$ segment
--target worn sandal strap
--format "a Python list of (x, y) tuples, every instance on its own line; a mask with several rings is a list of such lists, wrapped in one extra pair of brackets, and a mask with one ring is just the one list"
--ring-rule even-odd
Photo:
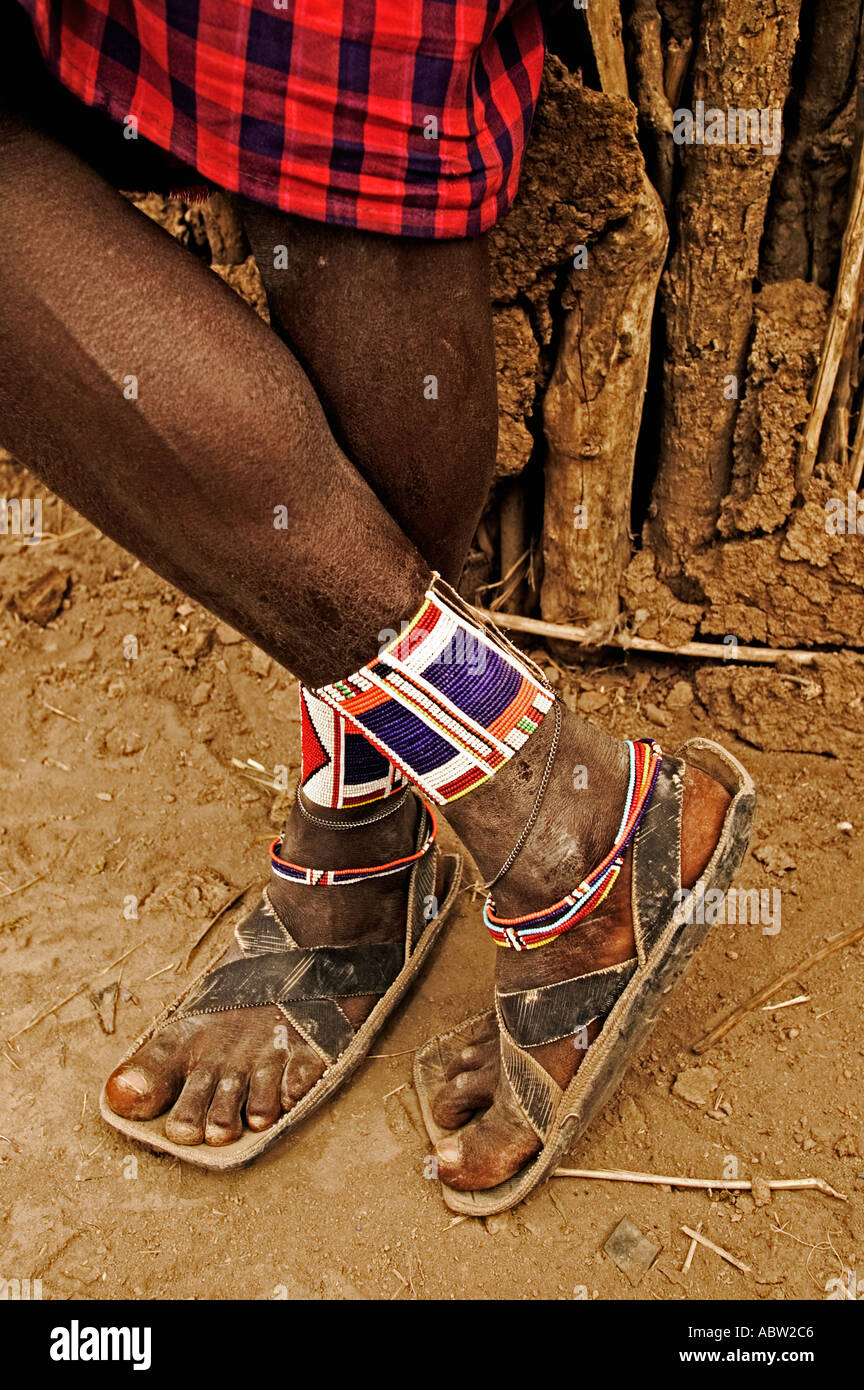
[(530, 990), (497, 993), (498, 1010), (511, 1037), (522, 1047), (534, 1047), (569, 1036), (610, 1011), (637, 968), (637, 959), (632, 960), (581, 976)]
[(638, 958), (569, 980), (529, 990), (496, 992), (496, 1003), (501, 1033), (501, 1058), (516, 1102), (540, 1137), (546, 1139), (562, 1090), (525, 1049), (567, 1037), (609, 1013), (641, 964), (645, 961), (660, 931), (665, 929), (680, 900), (681, 828), (685, 763), (680, 758), (666, 757), (656, 776), (653, 793), (633, 839), (632, 905)]
[(343, 1010), (334, 999), (317, 999), (304, 1002), (280, 1003), (278, 1007), (288, 1022), (305, 1040), (327, 1066), (331, 1066), (351, 1043), (356, 1032)]
[(517, 1045), (502, 1026), (500, 1030), (500, 1052), (503, 1069), (510, 1085), (513, 1098), (521, 1111), (541, 1140), (545, 1139), (553, 1121), (563, 1094), (562, 1089), (537, 1060)]
[(640, 962), (644, 962), (660, 933), (664, 930), (681, 899), (680, 856), (685, 762), (681, 758), (666, 756), (658, 774), (653, 795), (634, 839), (632, 866), (632, 908), (635, 938)]
[(401, 942), (371, 946), (301, 948), (265, 892), (254, 908), (235, 928), (234, 936), (244, 958), (216, 967), (198, 985), (176, 1017), (188, 1017), (239, 1008), (274, 1004), (328, 1066), (333, 1064), (350, 1043), (355, 1031), (336, 999), (354, 996), (384, 994), (393, 984), (439, 907), (434, 895), (439, 854), (434, 839), (434, 820), (427, 807), (420, 802), (414, 852), (406, 862), (411, 866), (405, 940)]
[(404, 964), (405, 952), (403, 942), (373, 945), (337, 947), (332, 946), (301, 950), (288, 950), (232, 961), (216, 968), (204, 978), (182, 1008), (180, 1016), (292, 1002), (382, 994), (390, 987)]
[(236, 925), (234, 931), (235, 940), (245, 956), (254, 957), (294, 949), (301, 949), (291, 935), (272, 903), (269, 890), (265, 889), (261, 898), (251, 912)]
[(538, 1136), (545, 1141), (563, 1094), (562, 1088), (526, 1049), (574, 1035), (574, 1046), (580, 1046), (579, 1032), (595, 1019), (608, 1014), (638, 968), (638, 960), (633, 960), (554, 984), (523, 991), (496, 992), (496, 1009), (499, 1021), (501, 1061), (515, 1102)]

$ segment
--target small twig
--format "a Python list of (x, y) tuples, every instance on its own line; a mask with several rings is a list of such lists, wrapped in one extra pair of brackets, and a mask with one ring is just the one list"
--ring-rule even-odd
[(46, 877), (45, 872), (33, 878), (27, 882), (16, 887), (8, 890), (0, 895), (0, 900), (3, 900), (16, 894), (23, 891)]
[(134, 951), (138, 949), (142, 943), (136, 943), (125, 952), (101, 969), (97, 974), (96, 978), (112, 969), (126, 960)]
[[(743, 1179), (706, 1179), (681, 1176), (670, 1176), (620, 1170), (588, 1170), (559, 1168), (553, 1172), (552, 1177), (568, 1177), (582, 1179), (595, 1179), (704, 1190), (752, 1191), (752, 1181)], [(816, 1190), (843, 1201), (847, 1200), (846, 1196), (838, 1192), (822, 1179), (810, 1177), (798, 1179), (780, 1179), (768, 1180), (766, 1185), (773, 1190)]]
[(172, 969), (172, 967), (177, 964), (174, 962), (170, 962), (146, 978), (144, 982), (149, 982), (154, 979)]
[(191, 946), (183, 964), (183, 970), (188, 969), (192, 957), (203, 942), (210, 931), (219, 921), (249, 890), (256, 880), (253, 879), (243, 888), (234, 894), (232, 898), (226, 902), (208, 922), (201, 933)]
[(687, 642), (675, 647), (663, 643), (622, 632), (599, 636), (587, 629), (568, 624), (560, 624), (504, 612), (479, 609), (480, 615), (501, 627), (562, 641), (569, 641), (588, 648), (612, 647), (625, 650), (704, 659), (718, 659), (730, 664), (772, 664), (784, 657), (799, 665), (810, 665), (815, 659), (816, 653), (799, 649), (774, 650), (770, 648), (739, 645), (733, 649), (727, 644), (704, 642)]
[(793, 998), (789, 999), (776, 1004), (766, 1004), (762, 1006), (764, 1011), (777, 1011), (784, 1008), (801, 1004), (810, 1001), (812, 995), (808, 994), (803, 994)]
[(864, 938), (864, 924), (858, 928), (835, 939), (782, 973), (743, 1004), (738, 1006), (704, 1037), (692, 1045), (691, 1050), (698, 1055), (705, 1052), (737, 1025), (746, 1014), (765, 1002), (780, 988), (798, 979), (809, 969), (834, 953)]
[(383, 1099), (384, 1101), (407, 1087), (409, 1083), (405, 1082), (384, 1095)]
[(21, 1028), (4, 1040), (4, 1045), (6, 1045), (29, 1031), (83, 992), (90, 984), (86, 982), (60, 1000), (55, 1002)]
[(679, 1228), (694, 1241), (712, 1251), (720, 1257), (741, 1271), (749, 1274), (753, 1272), (751, 1267), (738, 1260), (727, 1251), (696, 1231), (686, 1226)]
[(49, 534), (43, 537), (43, 543), (63, 542), (90, 529), (89, 524), (85, 524), (75, 528), (67, 532), (58, 534)]
[(255, 783), (256, 785), (263, 786), (270, 790), (281, 790), (274, 781), (266, 779), (249, 770), (248, 766), (235, 758), (231, 758), (231, 764), (241, 776)]
[[(4, 1041), (4, 1046), (29, 1031), (89, 988), (91, 979), (81, 984), (65, 998), (55, 1002), (13, 1034), (9, 1035)], [(122, 955), (107, 965), (92, 978), (97, 978), (125, 960), (142, 943), (138, 943)]]
[[(687, 1255), (680, 1271), (683, 1274), (687, 1274), (689, 1270), (698, 1245), (698, 1239), (692, 1238)], [(696, 1229), (700, 1234), (702, 1229), (702, 1222), (700, 1221)]]
[(72, 715), (44, 701), (42, 703), (44, 708), (72, 722), (79, 723), (83, 722), (79, 717)]
[[(527, 559), (530, 553), (530, 549), (526, 549), (510, 566), (505, 574), (499, 580), (482, 585), (477, 589), (478, 596), (482, 594), (484, 596), (494, 590), (503, 588), (511, 579), (517, 571), (519, 566)], [(492, 613), (494, 610), (490, 608), (489, 612)]]

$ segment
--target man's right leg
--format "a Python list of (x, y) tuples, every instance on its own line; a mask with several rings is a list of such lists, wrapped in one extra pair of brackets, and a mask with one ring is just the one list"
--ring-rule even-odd
[[(56, 491), (103, 530), (314, 686), (361, 663), (382, 632), (416, 612), (430, 569), (339, 449), (308, 380), (290, 353), (236, 296), (68, 151), (21, 122), (10, 118), (3, 124), (0, 175), (0, 235), (5, 253), (0, 273), (0, 411), (6, 443)], [(175, 1141), (224, 1143), (236, 1136), (248, 1087), (247, 1120), (263, 1129), (304, 1092), (321, 1069), (316, 1057), (296, 1042), (289, 1059), (273, 1048), (273, 1010), (265, 1009), (179, 1025), (180, 1037), (157, 1037), (144, 1074), (117, 1087), (111, 1100), (143, 1117), (173, 1107), (167, 1127)], [(324, 940), (352, 923), (365, 942), (390, 939), (404, 921), (404, 892), (397, 879), (363, 885), (367, 911), (358, 916), (355, 888), (328, 887), (315, 912)], [(306, 823), (295, 835), (295, 861), (346, 868), (369, 864), (367, 849), (351, 834)], [(410, 804), (375, 828), (376, 863), (400, 857), (413, 824)], [(462, 533), (469, 536), (487, 484), (483, 476), (461, 514)], [(345, 1001), (353, 1023), (370, 1001)], [(288, 508), (289, 528), (275, 528), (275, 512)]]
[(392, 237), (311, 222), (244, 200), (236, 200), (265, 286), (272, 325), (302, 364), (316, 391), (338, 442), (428, 564), (452, 584), (457, 581), (492, 483), (497, 446), (497, 385), (486, 239), (438, 240)]
[[(5, 443), (51, 487), (108, 534), (315, 685), (344, 668), (346, 638), (355, 621), (361, 634), (351, 659), (364, 660), (369, 636), (411, 615), (427, 582), (428, 569), (335, 442), (307, 377), (274, 333), (208, 271), (65, 149), (12, 118), (0, 129), (0, 301), (0, 415)], [(238, 1109), (249, 1087), (248, 1118), (264, 1128), (314, 1080), (317, 1058), (297, 1045), (290, 1058), (273, 1047), (273, 1009), (184, 1025), (183, 1039), (160, 1039), (161, 1057), (142, 1080), (136, 1102), (155, 1114), (173, 1104), (171, 1138), (198, 1143), (209, 1112), (210, 1140), (227, 1143), (237, 1133)], [(351, 886), (327, 888), (315, 913), (351, 924), (369, 940), (387, 939), (404, 918), (404, 896), (392, 879), (362, 886), (367, 912), (358, 916)], [(369, 864), (367, 849), (340, 830), (326, 831), (308, 824), (316, 843), (296, 855), (298, 862), (349, 867)], [(377, 829), (377, 862), (398, 858), (414, 824), (409, 803)], [(276, 509), (288, 509), (288, 530), (275, 528)], [(386, 590), (380, 601), (373, 592), (380, 579)], [(135, 377), (136, 395), (123, 391)]]

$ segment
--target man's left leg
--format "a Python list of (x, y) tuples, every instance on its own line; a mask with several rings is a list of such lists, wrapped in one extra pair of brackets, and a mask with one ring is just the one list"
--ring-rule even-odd
[(311, 222), (244, 200), (236, 200), (265, 286), (272, 325), (302, 364), (318, 395), (337, 441), (428, 564), (451, 583), (456, 583), (488, 494), (494, 470), (497, 439), (497, 387), (486, 239), (439, 240), (393, 237)]
[[(456, 581), (492, 482), (497, 440), (497, 395), (487, 256), (483, 241), (412, 241), (320, 225), (238, 199), (268, 297), (271, 324), (307, 370), (335, 437), (430, 566)], [(303, 787), (283, 829), (281, 855), (295, 863), (340, 866), (383, 863), (411, 852), (414, 833), (414, 803), (397, 773), (390, 810), (382, 779), (365, 780), (370, 761), (386, 761), (307, 690), (301, 704), (304, 747)], [(320, 891), (273, 876), (267, 891), (301, 946), (363, 943), (373, 921), (377, 933), (396, 940), (404, 929), (407, 885), (403, 877)], [(180, 1026), (163, 1031), (111, 1078), (108, 1090), (115, 1109), (130, 1115), (158, 1112), (167, 1101), (177, 1046), (189, 1046)], [(322, 1073), (320, 1059), (297, 1039), (282, 1084), (282, 1107), (296, 1103)], [(375, 1003), (375, 996), (362, 996), (343, 1003), (353, 1025), (359, 1025)], [(228, 1142), (238, 1134), (236, 1113), (224, 1126), (209, 1126), (208, 1142)], [(171, 1138), (198, 1142), (201, 1122), (181, 1126), (170, 1120)], [(317, 773), (306, 744), (321, 743), (329, 764)], [(358, 799), (350, 793), (362, 776), (369, 790)], [(255, 1128), (266, 1117), (251, 1115)]]

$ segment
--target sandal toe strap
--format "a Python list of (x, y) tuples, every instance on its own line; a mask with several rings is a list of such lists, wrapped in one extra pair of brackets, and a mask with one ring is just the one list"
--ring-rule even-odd
[(409, 880), (405, 939), (391, 943), (303, 948), (297, 943), (266, 891), (251, 912), (235, 928), (234, 935), (243, 957), (216, 967), (201, 979), (176, 1015), (179, 1019), (236, 1009), (274, 1005), (328, 1065), (332, 1065), (350, 1044), (355, 1031), (337, 1000), (355, 996), (382, 996), (393, 985), (438, 910), (435, 890), (439, 857), (434, 838), (434, 824), (427, 808), (420, 802), (415, 838), (415, 856)]
[(575, 1047), (586, 1047), (582, 1033), (593, 1020), (608, 1014), (638, 968), (638, 961), (634, 959), (575, 978), (529, 990), (496, 993), (496, 1006), (499, 1020), (501, 1060), (514, 1100), (539, 1137), (545, 1140), (553, 1122), (563, 1094), (562, 1088), (526, 1049), (572, 1036)]
[(563, 1094), (562, 1089), (536, 1059), (520, 1047), (502, 1028), (500, 1035), (500, 1049), (502, 1066), (509, 1082), (513, 1099), (540, 1139), (545, 1140), (553, 1121)]
[(355, 1031), (343, 1010), (334, 999), (316, 999), (305, 1002), (280, 1003), (279, 1007), (286, 1019), (305, 1040), (327, 1066), (332, 1066), (353, 1040)]
[(345, 947), (331, 946), (302, 950), (286, 950), (234, 960), (214, 969), (206, 976), (183, 1006), (180, 1016), (216, 1012), (232, 1009), (364, 995), (382, 995), (394, 981), (404, 963), (405, 949), (401, 942)]

